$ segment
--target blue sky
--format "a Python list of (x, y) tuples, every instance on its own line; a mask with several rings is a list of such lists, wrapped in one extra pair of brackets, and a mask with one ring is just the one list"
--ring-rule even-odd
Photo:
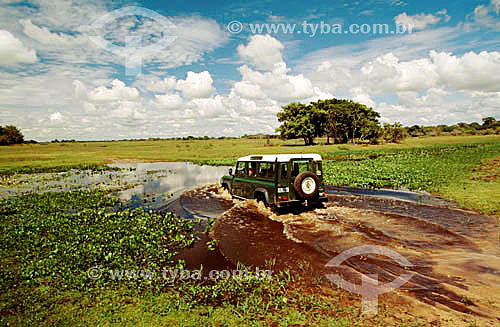
[[(500, 117), (500, 0), (470, 1), (416, 1), (384, 0), (347, 2), (303, 1), (217, 1), (100, 1), (38, 0), (22, 1), (0, 0), (0, 125), (13, 124), (20, 127), (26, 138), (39, 140), (64, 139), (88, 140), (206, 135), (215, 136), (272, 133), (279, 125), (275, 117), (281, 106), (294, 101), (303, 103), (331, 97), (354, 99), (381, 112), (383, 122), (427, 125), (477, 121), (486, 116)], [(148, 52), (124, 46), (132, 36), (139, 40), (139, 49), (169, 38), (175, 39), (158, 51)], [(127, 7), (135, 7), (135, 15), (118, 15), (102, 27), (96, 28), (99, 18)], [(166, 18), (170, 28), (145, 15), (142, 7)], [(95, 42), (97, 35), (119, 50), (111, 53)], [(373, 33), (374, 24), (387, 24), (387, 33)], [(141, 60), (134, 71), (126, 69), (139, 55)], [(397, 26), (407, 28), (405, 33), (395, 33)], [(362, 25), (369, 30), (365, 33), (355, 33)], [(228, 28), (229, 22), (242, 29), (236, 31)], [(255, 32), (256, 25), (265, 28), (260, 32)], [(284, 32), (285, 25), (295, 31)], [(326, 30), (337, 28), (335, 33)]]

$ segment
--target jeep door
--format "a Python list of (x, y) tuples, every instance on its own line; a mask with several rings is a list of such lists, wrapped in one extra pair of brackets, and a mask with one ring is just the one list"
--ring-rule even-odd
[(232, 194), (241, 197), (245, 197), (244, 192), (243, 184), (245, 183), (244, 179), (247, 177), (248, 173), (248, 163), (246, 162), (237, 162), (237, 164), (235, 170), (234, 177), (232, 183)]
[(257, 167), (258, 171), (254, 182), (254, 192), (260, 192), (264, 195), (267, 202), (270, 203), (274, 203), (275, 191), (276, 188), (275, 184), (276, 176), (276, 171), (277, 167), (275, 162), (260, 162)]

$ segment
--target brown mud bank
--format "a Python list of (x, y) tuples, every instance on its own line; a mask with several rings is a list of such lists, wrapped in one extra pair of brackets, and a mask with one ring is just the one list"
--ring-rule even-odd
[[(395, 291), (379, 296), (380, 301), (390, 307), (396, 307), (410, 316), (422, 317), (436, 325), (468, 325), (473, 322), (481, 326), (500, 326), (500, 231), (498, 219), (457, 208), (370, 197), (342, 195), (329, 195), (329, 202), (322, 208), (293, 213), (277, 214), (253, 201), (234, 201), (235, 205), (220, 216), (211, 232), (211, 236), (217, 240), (218, 251), (231, 263), (262, 267), (272, 266), (274, 271), (287, 269), (301, 277), (319, 279), (326, 287), (339, 288), (325, 276), (335, 274), (346, 282), (361, 285), (363, 275), (378, 279), (378, 285), (388, 284), (402, 275), (411, 274), (411, 279)], [(331, 267), (326, 265), (333, 259), (360, 245), (382, 248), (394, 251), (409, 261), (410, 266), (403, 266), (394, 259), (378, 253), (366, 253), (346, 257), (339, 266)], [(212, 189), (221, 202), (229, 206), (229, 199), (216, 189)]]

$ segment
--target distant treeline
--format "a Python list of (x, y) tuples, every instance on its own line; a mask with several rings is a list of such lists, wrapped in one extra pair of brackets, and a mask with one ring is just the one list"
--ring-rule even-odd
[[(127, 139), (113, 140), (109, 142), (135, 141), (190, 140), (257, 139), (268, 140), (282, 138), (286, 139), (301, 138), (310, 138), (307, 142), (311, 142), (314, 137), (327, 136), (328, 142), (333, 139), (334, 143), (361, 143), (368, 142), (372, 143), (387, 142), (399, 142), (407, 137), (436, 136), (452, 135), (456, 136), (473, 135), (500, 135), (500, 121), (493, 117), (482, 118), (482, 124), (477, 122), (467, 123), (462, 122), (452, 125), (423, 126), (419, 125), (408, 126), (404, 127), (399, 123), (380, 125), (378, 121), (379, 114), (372, 109), (351, 101), (340, 103), (346, 107), (344, 113), (330, 109), (330, 113), (323, 116), (320, 124), (309, 121), (303, 117), (314, 119), (319, 117), (313, 115), (309, 117), (308, 109), (305, 105), (299, 109), (306, 111), (305, 115), (301, 112), (296, 112), (286, 118), (302, 117), (301, 121), (295, 126), (285, 125), (290, 134), (267, 134), (261, 133), (237, 137), (225, 136), (214, 137), (206, 136), (191, 136), (164, 138)], [(25, 141), (23, 135), (19, 129), (12, 125), (0, 126), (0, 145), (23, 144), (35, 144), (39, 142), (32, 140)], [(90, 141), (62, 140), (54, 139), (50, 143), (99, 142), (103, 141)], [(310, 134), (303, 134), (301, 128), (309, 126), (309, 130), (313, 130)], [(288, 110), (292, 107), (299, 107), (304, 105), (293, 104), (286, 106)], [(359, 119), (353, 123), (349, 123), (353, 118)], [(351, 112), (358, 112), (358, 116), (353, 116)], [(320, 133), (314, 131), (314, 128), (319, 128)], [(278, 131), (285, 131), (283, 125)]]
[(468, 123), (460, 123), (453, 125), (422, 126), (416, 125), (405, 127), (406, 134), (413, 137), (426, 136), (454, 135), (456, 136), (463, 135), (487, 135), (500, 134), (500, 121), (498, 121), (493, 117), (487, 117), (482, 119), (482, 124), (476, 122)]

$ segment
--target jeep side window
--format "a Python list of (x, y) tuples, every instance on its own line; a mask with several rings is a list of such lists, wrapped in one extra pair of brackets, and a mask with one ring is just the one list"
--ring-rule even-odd
[(242, 162), (238, 162), (237, 165), (235, 174), (239, 176), (245, 175), (246, 173), (246, 169), (247, 163)]
[(263, 162), (259, 164), (259, 171), (258, 176), (264, 178), (270, 178), (274, 177), (274, 165), (273, 163)]
[(298, 173), (301, 173), (312, 169), (312, 168), (309, 161), (298, 161), (293, 163), (293, 174), (291, 175), (296, 176), (300, 174)]
[(251, 165), (248, 171), (248, 176), (250, 177), (254, 177), (257, 173), (257, 163), (253, 162), (251, 162)]
[(315, 164), (315, 166), (316, 174), (321, 175), (322, 173), (322, 166), (321, 162), (317, 161), (313, 163)]
[(270, 178), (274, 178), (275, 174), (276, 165), (273, 163), (271, 163), (268, 169), (267, 173), (267, 177)]
[(288, 169), (287, 170), (288, 166), (287, 163), (282, 163), (281, 166), (281, 176), (282, 178), (286, 178), (287, 177)]

